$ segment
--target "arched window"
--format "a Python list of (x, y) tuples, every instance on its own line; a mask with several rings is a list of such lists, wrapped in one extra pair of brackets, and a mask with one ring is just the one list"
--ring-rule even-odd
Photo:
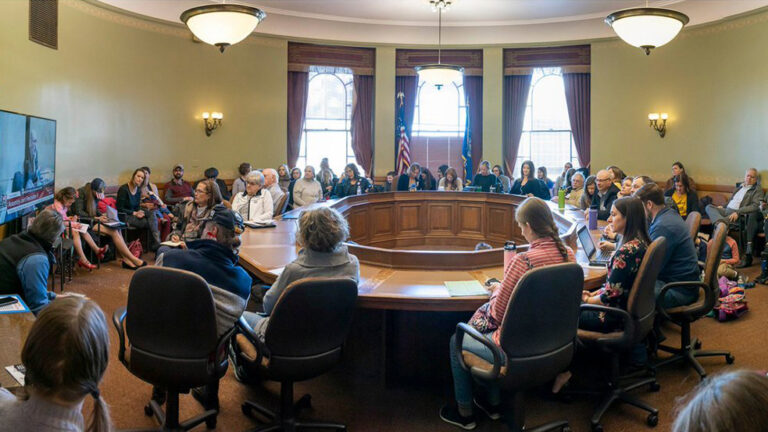
[(515, 170), (514, 177), (519, 177), (520, 167), (523, 161), (529, 159), (535, 162), (536, 167), (543, 166), (547, 167), (550, 179), (559, 175), (565, 162), (570, 161), (574, 167), (579, 167), (576, 148), (573, 141), (564, 90), (564, 84), (560, 68), (538, 68), (533, 71), (530, 90)]
[(463, 136), (466, 124), (466, 107), (463, 83), (452, 83), (444, 86), (440, 89), (433, 85), (420, 81), (419, 85), (414, 114), (413, 136)]
[(357, 163), (351, 146), (351, 116), (354, 91), (352, 71), (344, 68), (320, 67), (312, 67), (309, 72), (308, 96), (307, 100), (306, 117), (301, 142), (301, 146), (297, 166), (301, 168), (311, 164), (318, 170), (321, 158), (328, 157), (331, 169), (340, 176), (346, 163)]

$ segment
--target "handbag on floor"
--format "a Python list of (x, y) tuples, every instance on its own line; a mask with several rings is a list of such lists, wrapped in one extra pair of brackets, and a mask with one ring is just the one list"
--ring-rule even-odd
[(140, 259), (143, 252), (143, 248), (139, 239), (133, 241), (127, 246), (130, 251), (135, 257)]

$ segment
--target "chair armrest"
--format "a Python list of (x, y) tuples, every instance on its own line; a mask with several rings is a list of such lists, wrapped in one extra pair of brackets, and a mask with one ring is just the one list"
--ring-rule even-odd
[(268, 351), (267, 347), (263, 344), (258, 336), (252, 328), (248, 323), (242, 315), (237, 322), (236, 326), (247, 339), (257, 348), (258, 357), (255, 363), (260, 364), (262, 357), (268, 357)]
[(127, 366), (125, 359), (125, 340), (124, 321), (126, 317), (126, 307), (120, 307), (114, 312), (113, 317), (113, 322), (117, 330), (119, 339), (119, 348), (118, 357), (121, 362)]
[[(474, 328), (464, 322), (457, 325), (455, 336), (455, 354), (462, 368), (471, 372), (474, 376), (487, 381), (493, 381), (499, 378), (502, 362), (506, 363), (506, 356), (498, 345), (489, 340)], [(462, 342), (465, 334), (479, 342), (488, 348), (491, 352), (493, 356), (493, 367), (490, 372), (479, 369), (475, 367), (470, 367), (465, 364), (462, 353)]]
[(664, 318), (668, 320), (673, 321), (665, 309), (662, 305), (662, 301), (667, 291), (673, 288), (684, 287), (697, 287), (701, 290), (705, 290), (709, 287), (701, 281), (682, 281), (680, 282), (672, 282), (665, 285), (664, 286), (659, 293), (656, 298), (657, 310)]
[(634, 333), (635, 327), (635, 322), (629, 313), (622, 309), (605, 305), (589, 304), (582, 304), (580, 307), (580, 311), (593, 311), (605, 313), (607, 315), (612, 315), (622, 320), (623, 326), (623, 335), (618, 339), (605, 338), (603, 339), (598, 339), (598, 342), (608, 342), (612, 345), (621, 345), (627, 343)]

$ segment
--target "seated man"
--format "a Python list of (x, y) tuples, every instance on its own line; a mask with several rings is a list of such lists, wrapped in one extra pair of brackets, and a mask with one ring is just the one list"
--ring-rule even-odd
[(193, 190), (190, 184), (183, 180), (184, 170), (183, 165), (177, 164), (173, 169), (172, 173), (173, 177), (165, 186), (165, 194), (164, 201), (170, 206), (183, 202), (192, 200), (194, 196)]
[(62, 215), (49, 209), (40, 213), (29, 226), (28, 230), (11, 236), (0, 242), (0, 294), (18, 294), (28, 306), (35, 315), (52, 300), (57, 297), (54, 293), (48, 291), (48, 277), (54, 258), (52, 254), (52, 246), (65, 229)]
[(261, 171), (264, 177), (264, 183), (263, 187), (270, 193), (272, 199), (273, 207), (273, 214), (277, 215), (280, 209), (277, 208), (278, 202), (284, 194), (278, 183), (278, 178), (277, 171), (271, 168), (268, 168)]
[[(647, 216), (651, 222), (649, 228), (649, 235), (652, 241), (663, 236), (666, 240), (666, 251), (656, 284), (656, 291), (657, 297), (665, 284), (672, 282), (691, 281), (700, 281), (700, 275), (697, 253), (688, 228), (678, 213), (665, 205), (664, 195), (662, 190), (655, 182), (641, 187), (634, 195), (642, 201)], [(699, 287), (681, 287), (668, 290), (661, 304), (665, 309), (690, 304), (697, 300), (699, 295)]]
[[(252, 280), (245, 270), (237, 265), (240, 242), (239, 235), (244, 227), (242, 219), (239, 214), (228, 209), (223, 205), (216, 205), (205, 222), (200, 239), (186, 244), (186, 249), (172, 249), (158, 256), (156, 265), (180, 269), (196, 273), (205, 279), (211, 290), (216, 310), (217, 333), (220, 338), (234, 327), (235, 323), (244, 312), (251, 290)], [(218, 380), (205, 388), (193, 389), (193, 395), (207, 409), (218, 409)], [(152, 397), (157, 400), (160, 394), (156, 388)]]
[(719, 220), (725, 220), (730, 223), (735, 223), (741, 215), (746, 216), (746, 225), (745, 230), (747, 242), (742, 261), (736, 268), (748, 267), (752, 264), (753, 242), (759, 228), (760, 212), (760, 202), (764, 196), (762, 189), (757, 183), (758, 171), (754, 168), (749, 168), (745, 174), (744, 182), (735, 191), (726, 207), (710, 205), (706, 206), (706, 212), (713, 224)]
[(593, 197), (591, 207), (598, 209), (598, 220), (607, 220), (610, 215), (610, 210), (613, 203), (617, 198), (620, 189), (614, 185), (611, 179), (611, 173), (606, 170), (600, 170), (596, 176), (596, 187), (597, 191)]
[(207, 179), (213, 179), (219, 187), (219, 189), (221, 196), (224, 201), (228, 201), (231, 199), (231, 195), (226, 184), (222, 179), (218, 179), (219, 171), (214, 167), (210, 167), (204, 171), (205, 179), (200, 180), (194, 184), (195, 189), (199, 183)]

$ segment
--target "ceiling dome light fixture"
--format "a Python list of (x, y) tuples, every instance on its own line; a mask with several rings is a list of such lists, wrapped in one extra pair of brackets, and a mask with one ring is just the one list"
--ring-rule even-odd
[(426, 64), (414, 67), (421, 80), (434, 85), (439, 91), (445, 85), (453, 82), (457, 82), (463, 79), (464, 68), (458, 65), (444, 64), (441, 63), (441, 40), (442, 14), (451, 4), (452, 0), (429, 0), (434, 10), (435, 8), (439, 14), (438, 47), (438, 62), (435, 64)]
[(185, 11), (181, 14), (180, 19), (196, 37), (204, 42), (218, 47), (222, 54), (228, 46), (233, 45), (243, 40), (250, 35), (259, 23), (266, 17), (266, 13), (257, 8), (242, 5), (230, 4), (217, 4), (197, 7)]
[(633, 46), (641, 48), (649, 55), (652, 49), (666, 44), (676, 37), (681, 30), (689, 21), (689, 17), (681, 12), (667, 9), (645, 7), (624, 10), (613, 13), (606, 17), (605, 22), (612, 27), (616, 34), (627, 43)]

